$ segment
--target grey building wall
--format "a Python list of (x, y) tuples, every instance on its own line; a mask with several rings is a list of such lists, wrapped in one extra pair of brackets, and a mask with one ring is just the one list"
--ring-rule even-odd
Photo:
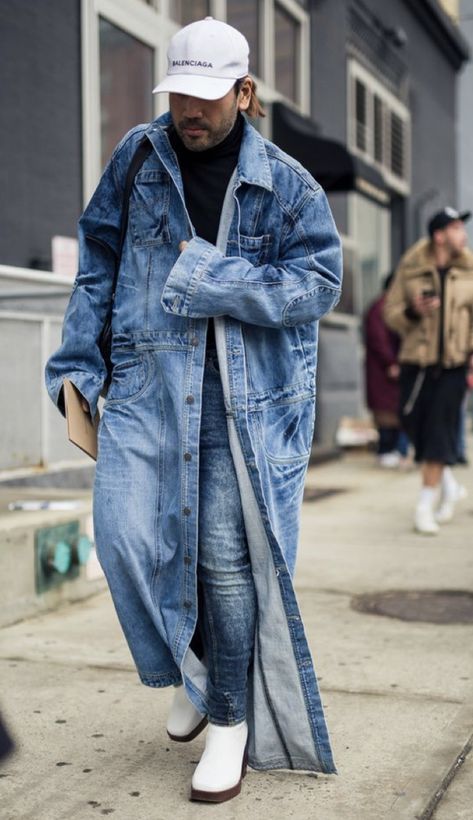
[[(473, 210), (473, 62), (469, 62), (464, 68), (460, 77), (458, 99), (458, 204), (461, 209)], [(460, 5), (461, 29), (463, 35), (469, 44), (473, 53), (473, 0), (462, 0)], [(469, 245), (473, 249), (473, 219), (466, 225), (469, 236)]]
[[(29, 267), (50, 268), (50, 241), (54, 233), (76, 236), (76, 222), (82, 206), (81, 183), (81, 79), (80, 56), (80, 0), (3, 0), (0, 4), (0, 39), (1, 65), (0, 102), (4, 126), (0, 131), (0, 182), (3, 195), (0, 199), (0, 263)], [(393, 231), (393, 258), (416, 238), (428, 215), (439, 205), (456, 200), (455, 180), (456, 174), (454, 142), (456, 69), (452, 61), (452, 49), (446, 47), (447, 38), (439, 25), (425, 26), (429, 17), (427, 0), (397, 0), (384, 4), (371, 0), (364, 0), (363, 5), (377, 17), (386, 29), (402, 26), (407, 36), (407, 46), (398, 50), (409, 71), (409, 99), (412, 115), (412, 192), (407, 201), (403, 218), (404, 226)], [(357, 0), (312, 0), (312, 114), (323, 134), (343, 142), (347, 140), (347, 42), (349, 31), (349, 8), (357, 5)], [(339, 230), (348, 233), (346, 197), (338, 194), (330, 198)], [(403, 209), (398, 199), (394, 205), (399, 214)], [(420, 16), (421, 8), (427, 16)]]
[[(460, 60), (449, 37), (429, 8), (430, 4), (421, 0), (395, 0), (382, 4), (374, 0), (364, 0), (362, 5), (378, 20), (385, 31), (402, 27), (407, 37), (406, 46), (396, 47), (386, 39), (385, 50), (394, 52), (393, 57), (406, 63), (408, 90), (407, 100), (412, 116), (411, 195), (405, 199), (402, 231), (398, 222), (393, 233), (393, 260), (424, 231), (427, 217), (444, 203), (456, 202), (456, 152), (455, 147), (456, 83)], [(347, 42), (349, 35), (349, 8), (357, 5), (357, 0), (314, 0), (312, 7), (312, 115), (321, 128), (323, 135), (347, 143)], [(347, 232), (346, 198), (337, 194), (331, 201), (340, 231)], [(393, 205), (399, 212), (400, 204), (398, 199)], [(445, 16), (446, 27), (451, 25)]]
[(51, 238), (55, 233), (75, 237), (77, 220), (82, 206), (80, 20), (80, 0), (2, 0), (0, 4), (0, 51), (1, 57), (0, 106), (2, 121), (0, 132), (0, 191), (0, 264), (51, 269)]
[[(313, 0), (311, 20), (311, 109), (312, 117), (320, 127), (321, 135), (332, 138), (344, 144), (347, 142), (347, 81), (346, 44), (348, 27), (347, 0)], [(346, 195), (336, 194), (329, 197), (330, 203), (338, 229), (342, 233), (348, 233), (348, 219)]]

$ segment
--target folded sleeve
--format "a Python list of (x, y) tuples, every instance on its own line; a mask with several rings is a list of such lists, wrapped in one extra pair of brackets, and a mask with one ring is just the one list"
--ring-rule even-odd
[(299, 213), (291, 220), (287, 220), (280, 246), (280, 257), (275, 264), (253, 265), (242, 257), (227, 257), (205, 240), (198, 238), (191, 239), (172, 269), (164, 287), (161, 300), (164, 309), (170, 313), (191, 318), (201, 318), (227, 315), (244, 322), (267, 327), (295, 326), (318, 320), (334, 307), (340, 299), (342, 275), (342, 259), (341, 244), (325, 194), (320, 187), (310, 193)]

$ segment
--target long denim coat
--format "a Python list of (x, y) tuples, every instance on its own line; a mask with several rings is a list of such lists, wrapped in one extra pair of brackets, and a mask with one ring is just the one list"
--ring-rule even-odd
[[(313, 436), (318, 320), (338, 302), (342, 271), (340, 242), (324, 192), (302, 167), (246, 123), (239, 160), (225, 197), (217, 246), (196, 237), (187, 212), (179, 168), (167, 134), (171, 121), (168, 113), (149, 125), (132, 129), (117, 147), (79, 224), (80, 265), (65, 318), (62, 345), (47, 363), (46, 380), (51, 399), (58, 404), (64, 376), (70, 378), (95, 410), (107, 373), (97, 342), (111, 303), (114, 262), (118, 247), (124, 181), (132, 155), (145, 133), (154, 148), (136, 177), (131, 196), (128, 227), (113, 307), (113, 375), (99, 428), (99, 448), (94, 493), (94, 523), (98, 554), (108, 580), (117, 612), (143, 684), (158, 688), (183, 679), (190, 697), (199, 710), (206, 712), (206, 667), (190, 645), (198, 617), (197, 581), (199, 438), (203, 373), (208, 317), (215, 317), (216, 342), (228, 421), (231, 448), (239, 483), (258, 603), (254, 658), (249, 685), (250, 764), (257, 769), (286, 768), (331, 772), (335, 771), (314, 669), (292, 583), (304, 481)], [(182, 254), (178, 248), (180, 240), (190, 241)]]

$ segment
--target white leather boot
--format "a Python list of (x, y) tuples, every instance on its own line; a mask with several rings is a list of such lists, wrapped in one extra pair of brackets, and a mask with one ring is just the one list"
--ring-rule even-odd
[(232, 799), (240, 793), (242, 778), (246, 775), (248, 726), (245, 721), (234, 726), (221, 726), (210, 724), (207, 732), (205, 749), (192, 778), (191, 800), (219, 803)]
[(185, 687), (182, 685), (175, 688), (174, 698), (168, 718), (166, 727), (169, 737), (173, 740), (179, 742), (189, 742), (199, 735), (208, 723), (207, 717), (198, 712), (188, 698), (185, 691)]

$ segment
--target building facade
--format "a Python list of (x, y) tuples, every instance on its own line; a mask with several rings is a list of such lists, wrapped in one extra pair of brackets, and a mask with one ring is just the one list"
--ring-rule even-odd
[[(388, 5), (369, 0), (59, 0), (2, 0), (0, 7), (0, 42), (3, 78), (0, 88), (4, 127), (0, 132), (0, 180), (4, 196), (0, 200), (0, 335), (22, 313), (40, 322), (41, 362), (59, 339), (61, 315), (67, 298), (68, 281), (53, 273), (52, 237), (75, 237), (77, 221), (116, 142), (131, 126), (160, 114), (167, 102), (162, 95), (152, 96), (152, 87), (165, 72), (167, 41), (179, 27), (209, 14), (235, 25), (249, 38), (252, 70), (268, 115), (257, 127), (302, 161), (327, 190), (345, 248), (345, 286), (340, 308), (323, 323), (320, 340), (319, 443), (330, 448), (339, 416), (363, 413), (363, 388), (361, 372), (360, 319), (369, 301), (378, 293), (381, 278), (394, 265), (405, 247), (423, 232), (427, 217), (439, 206), (457, 199), (455, 132), (457, 76), (469, 53), (454, 19), (458, 4), (428, 0), (393, 0)], [(64, 456), (54, 450), (55, 428), (49, 417), (41, 423), (43, 444), (30, 455), (19, 445), (18, 454), (6, 460), (0, 445), (0, 467), (49, 461)], [(50, 296), (40, 301), (41, 275)], [(30, 406), (28, 396), (20, 400)]]
[[(457, 158), (458, 197), (458, 206), (463, 210), (473, 210), (473, 176), (472, 172), (473, 164), (473, 63), (469, 62), (464, 66), (459, 79), (458, 94), (458, 111), (457, 134), (458, 151)], [(460, 29), (470, 48), (473, 52), (473, 0), (460, 0), (458, 20)], [(473, 221), (466, 223), (469, 239), (469, 245), (473, 249)]]
[[(379, 290), (380, 280), (397, 262), (404, 249), (424, 233), (427, 219), (438, 208), (457, 201), (457, 184), (455, 138), (457, 119), (456, 89), (458, 73), (468, 57), (468, 49), (456, 26), (438, 2), (396, 0), (382, 5), (372, 0), (325, 0), (314, 3), (312, 19), (312, 113), (324, 134), (343, 143), (364, 164), (352, 191), (339, 193), (332, 198), (339, 227), (356, 248), (361, 273), (345, 293), (345, 309), (359, 316)], [(378, 172), (378, 181), (373, 185), (364, 184), (366, 166)], [(334, 32), (330, 39), (322, 34), (328, 29)]]

